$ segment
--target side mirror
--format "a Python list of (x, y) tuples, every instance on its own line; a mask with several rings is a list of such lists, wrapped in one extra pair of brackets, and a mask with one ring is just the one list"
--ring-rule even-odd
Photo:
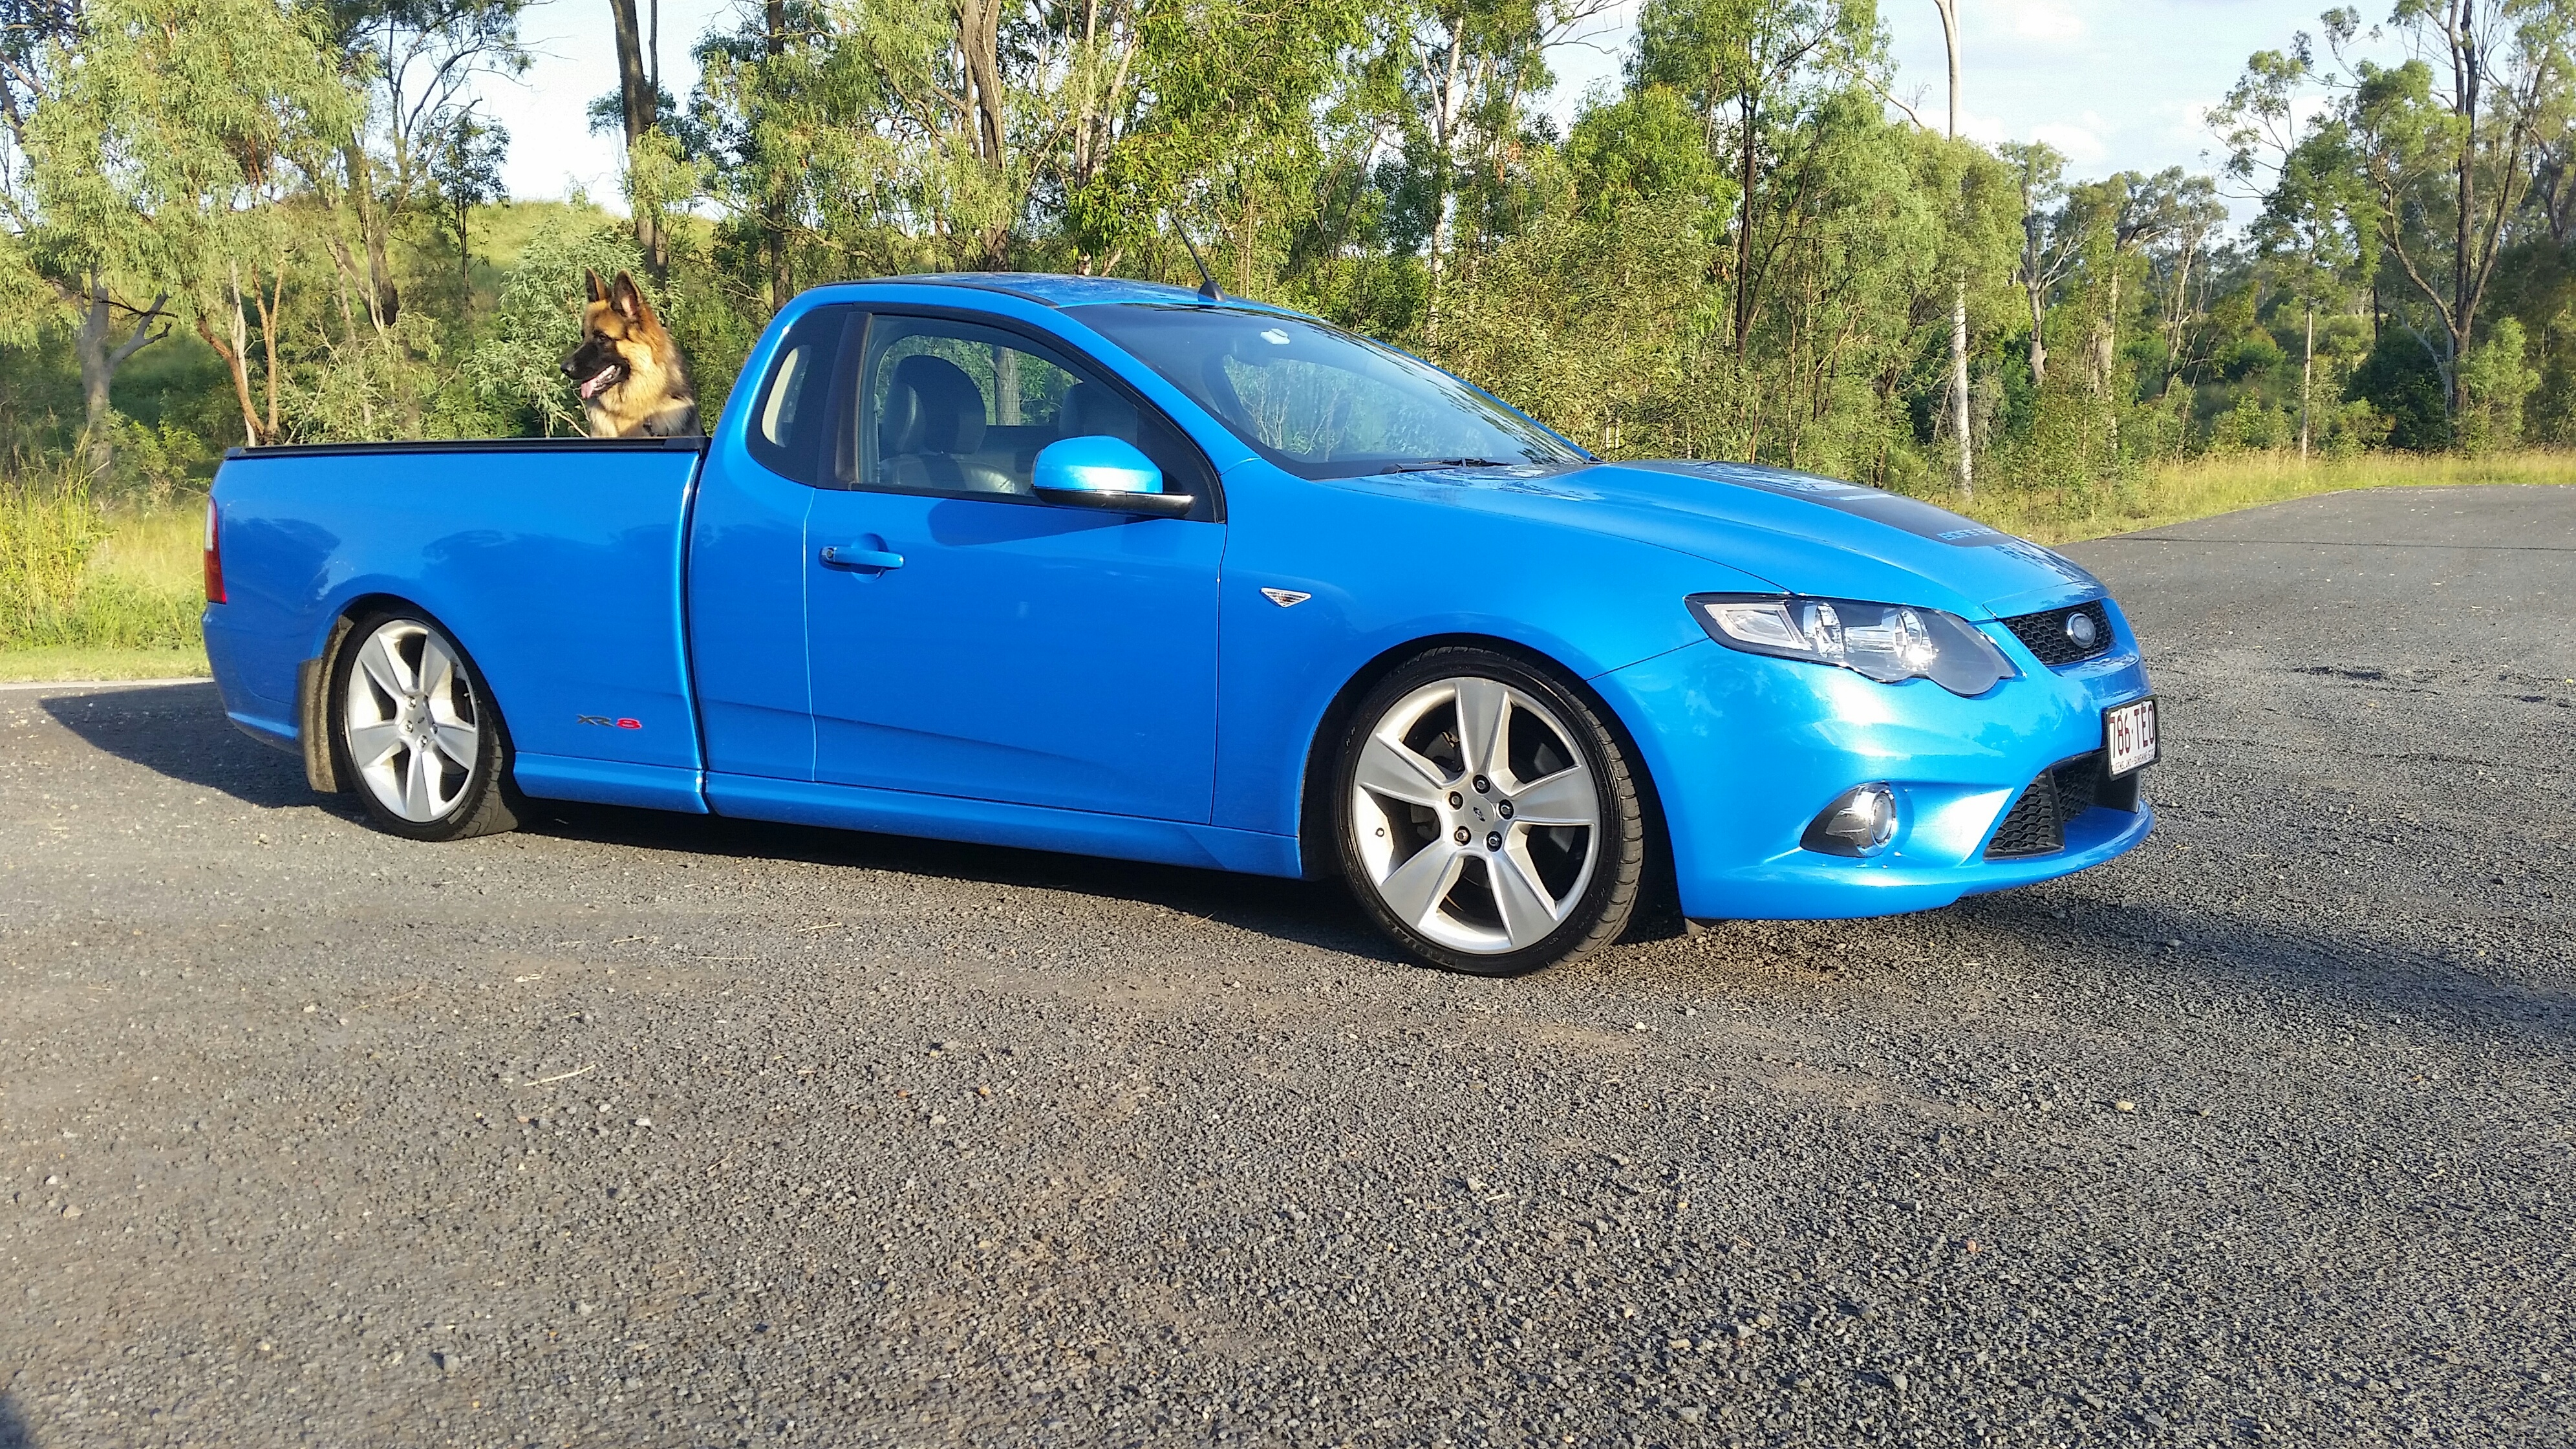
[(1063, 439), (1043, 447), (1034, 460), (1032, 491), (1045, 502), (1157, 517), (1182, 517), (1195, 505), (1193, 495), (1164, 492), (1161, 469), (1131, 443), (1104, 434)]

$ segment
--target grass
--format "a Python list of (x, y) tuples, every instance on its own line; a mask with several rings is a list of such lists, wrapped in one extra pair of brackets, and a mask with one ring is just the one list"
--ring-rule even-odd
[[(194, 507), (102, 514), (73, 477), (33, 472), (0, 479), (0, 681), (191, 677), (209, 673), (196, 623), (202, 597), (199, 511)], [(2289, 455), (2258, 453), (2208, 457), (2151, 470), (2142, 480), (2070, 491), (1992, 486), (1971, 500), (1941, 500), (1990, 525), (2052, 544), (2159, 526), (2320, 493), (2394, 486), (2576, 483), (2576, 453), (2523, 452), (2479, 458), (2377, 454), (2302, 464)]]
[(130, 648), (66, 646), (45, 646), (32, 648), (0, 650), (0, 682), (76, 681), (205, 678), (210, 672), (203, 648)]
[(201, 514), (192, 508), (103, 513), (75, 473), (30, 470), (0, 481), (0, 680), (200, 676), (208, 672), (196, 619), (202, 606)]
[(2264, 452), (2211, 455), (2151, 469), (2141, 481), (2102, 483), (2079, 489), (1994, 487), (1964, 501), (1954, 496), (1939, 501), (1986, 524), (2050, 545), (2151, 528), (2329, 492), (2388, 487), (2576, 483), (2576, 453), (2527, 451), (2482, 457), (2380, 453), (2300, 462), (2293, 454)]

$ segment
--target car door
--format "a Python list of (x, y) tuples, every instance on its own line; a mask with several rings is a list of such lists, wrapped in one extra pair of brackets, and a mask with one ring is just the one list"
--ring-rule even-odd
[[(869, 317), (842, 376), (845, 395), (835, 490), (817, 493), (805, 523), (807, 638), (818, 782), (1191, 822), (1209, 820), (1214, 766), (1217, 585), (1224, 538), (1212, 470), (1192, 443), (1112, 374), (1035, 335), (960, 316), (880, 311)], [(1192, 517), (1151, 518), (1041, 502), (1030, 488), (1036, 452), (1060, 438), (1108, 434), (1135, 443), (1165, 471), (1166, 491), (1196, 494)]]
[(745, 429), (720, 428), (708, 454), (692, 511), (686, 592), (693, 677), (709, 772), (800, 781), (813, 779), (814, 735), (806, 656), (804, 533), (807, 512), (820, 487), (833, 482), (833, 380), (846, 335), (859, 315), (846, 305), (816, 307), (792, 323), (767, 362)]

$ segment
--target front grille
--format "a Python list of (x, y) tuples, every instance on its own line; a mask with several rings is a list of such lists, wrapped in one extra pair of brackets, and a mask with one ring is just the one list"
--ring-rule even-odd
[(2043, 772), (2030, 783), (1996, 830), (1984, 854), (1991, 859), (2051, 854), (2063, 849), (2063, 824), (2052, 772)]
[[(2108, 613), (2101, 601), (2095, 600), (2074, 606), (2011, 617), (2000, 620), (2046, 667), (2059, 668), (2096, 657), (2110, 650), (2112, 640)], [(2076, 615), (2088, 616), (2094, 628), (2094, 642), (2089, 646), (2080, 646), (2067, 635), (2067, 620)]]
[(2104, 778), (2104, 755), (2099, 750), (2065, 760), (2040, 773), (2022, 793), (1996, 829), (1985, 851), (1986, 858), (1997, 859), (2043, 855), (2064, 850), (2064, 825), (2092, 808), (2102, 807), (2134, 812), (2138, 807), (2141, 769), (2115, 780)]

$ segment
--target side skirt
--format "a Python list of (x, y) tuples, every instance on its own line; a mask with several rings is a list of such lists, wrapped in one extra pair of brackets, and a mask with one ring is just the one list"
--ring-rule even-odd
[(705, 797), (717, 815), (1031, 849), (1293, 878), (1301, 872), (1296, 838), (1178, 822), (861, 787), (710, 773), (706, 778)]

